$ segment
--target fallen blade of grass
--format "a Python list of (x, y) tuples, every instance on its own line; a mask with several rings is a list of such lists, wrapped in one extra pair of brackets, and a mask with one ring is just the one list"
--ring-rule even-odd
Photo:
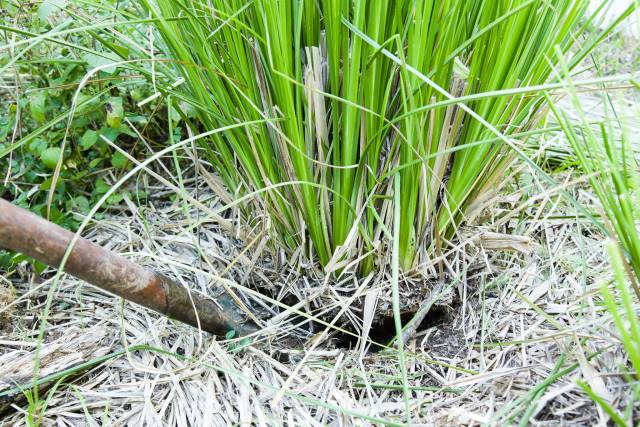
[[(410, 391), (425, 391), (429, 392), (450, 393), (460, 394), (464, 392), (464, 389), (458, 388), (439, 387), (423, 386), (409, 386)], [(369, 384), (357, 382), (352, 386), (359, 388), (365, 388), (370, 387), (375, 389), (392, 390), (403, 390), (403, 385), (399, 384), (395, 384), (373, 383)]]

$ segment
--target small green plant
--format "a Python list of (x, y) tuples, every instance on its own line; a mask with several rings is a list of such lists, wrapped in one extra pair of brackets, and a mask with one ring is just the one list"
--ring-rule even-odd
[[(403, 219), (400, 225), (399, 263), (405, 271), (428, 259), (452, 238), (472, 203), (500, 185), (515, 153), (506, 146), (512, 135), (536, 128), (545, 110), (542, 93), (527, 93), (526, 87), (547, 83), (557, 60), (556, 45), (575, 67), (598, 40), (599, 35), (585, 33), (592, 20), (584, 15), (588, 1), (551, 0), (443, 1), (426, 0), (387, 2), (324, 0), (270, 1), (138, 0), (155, 22), (166, 62), (155, 71), (186, 80), (173, 91), (176, 97), (193, 105), (205, 130), (219, 128), (233, 123), (263, 120), (267, 122), (215, 136), (204, 144), (209, 160), (231, 193), (259, 195), (243, 205), (247, 219), (267, 210), (274, 237), (292, 251), (302, 247), (306, 256), (333, 270), (356, 263), (363, 274), (386, 263), (393, 218), (393, 177), (400, 175), (400, 202)], [(572, 49), (575, 40), (587, 34), (581, 48)], [(521, 87), (507, 95), (495, 92)]]
[[(84, 23), (61, 15), (65, 2), (49, 2), (22, 4), (7, 1), (0, 13), (3, 18), (0, 34), (0, 195), (68, 229), (75, 230), (80, 220), (110, 187), (109, 183), (131, 166), (124, 156), (110, 148), (105, 138), (137, 153), (145, 146), (138, 143), (138, 136), (124, 120), (138, 126), (145, 136), (155, 140), (157, 135), (167, 136), (163, 125), (166, 108), (161, 102), (141, 110), (135, 104), (150, 93), (150, 86), (145, 79), (135, 78), (121, 67), (105, 68), (90, 79), (77, 96), (74, 114), (69, 111), (79, 84), (91, 69), (110, 63), (103, 56), (118, 58), (110, 52), (90, 49), (95, 40), (86, 29), (68, 30), (69, 26), (80, 26)], [(141, 191), (128, 189), (109, 198), (107, 206), (119, 205), (126, 196), (142, 201), (147, 195)], [(7, 269), (27, 258), (0, 250), (0, 268)], [(43, 40), (42, 34), (67, 30), (66, 35)], [(44, 265), (34, 262), (37, 271), (44, 269)]]
[(32, 427), (43, 425), (43, 417), (49, 405), (57, 390), (66, 378), (64, 377), (57, 380), (47, 392), (45, 400), (38, 397), (38, 393), (32, 388), (25, 388), (22, 392), (27, 401), (27, 405), (25, 417), (25, 422), (27, 426)]

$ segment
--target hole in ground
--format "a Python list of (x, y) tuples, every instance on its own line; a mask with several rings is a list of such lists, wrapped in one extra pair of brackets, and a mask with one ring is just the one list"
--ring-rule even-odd
[[(372, 328), (369, 334), (369, 338), (374, 342), (386, 345), (396, 336), (395, 326), (393, 317), (385, 317), (382, 321)], [(444, 323), (447, 318), (449, 310), (443, 306), (431, 307), (431, 309), (425, 318), (418, 327), (416, 333)], [(335, 336), (336, 340), (336, 344), (338, 348), (352, 349), (355, 348), (358, 342), (358, 337), (346, 334), (340, 333)], [(413, 313), (401, 314), (401, 321), (403, 326), (407, 324), (413, 317)], [(375, 344), (371, 344), (368, 351), (370, 353), (379, 352), (385, 348)]]

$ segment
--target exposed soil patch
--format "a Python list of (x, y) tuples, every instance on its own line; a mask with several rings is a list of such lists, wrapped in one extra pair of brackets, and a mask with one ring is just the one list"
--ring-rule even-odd
[[(369, 332), (369, 337), (373, 342), (386, 345), (392, 342), (396, 336), (395, 322), (393, 317), (385, 317), (380, 319), (373, 329)], [(452, 319), (449, 313), (451, 311), (445, 306), (434, 306), (417, 328), (418, 336), (422, 332), (434, 327), (440, 327)], [(359, 338), (352, 335), (344, 334), (337, 334), (335, 337), (335, 343), (337, 348), (351, 349), (356, 348)], [(413, 314), (407, 313), (401, 316), (401, 321), (404, 326), (412, 319)], [(374, 353), (383, 350), (384, 347), (374, 344), (369, 347), (369, 353)]]
[(423, 327), (422, 333), (418, 333), (416, 337), (416, 342), (420, 343), (424, 343), (429, 346), (432, 355), (446, 359), (454, 359), (468, 344), (464, 339), (464, 335), (459, 325), (456, 325), (456, 319), (459, 314), (457, 309), (448, 309), (444, 307), (436, 309), (435, 319), (426, 319), (427, 325)]

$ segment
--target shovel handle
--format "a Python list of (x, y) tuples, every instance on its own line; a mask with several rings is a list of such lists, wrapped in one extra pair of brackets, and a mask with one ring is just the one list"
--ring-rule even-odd
[[(121, 256), (94, 244), (79, 236), (71, 250), (63, 268), (65, 272), (101, 289), (165, 315), (196, 327), (200, 326), (205, 331), (221, 336), (234, 329), (237, 336), (247, 335), (256, 331), (257, 327), (243, 317), (234, 301), (225, 294), (215, 300), (192, 291), (161, 274), (145, 268)], [(55, 268), (59, 268), (66, 252), (74, 237), (73, 233), (7, 201), (0, 198), (0, 247), (19, 252)]]

